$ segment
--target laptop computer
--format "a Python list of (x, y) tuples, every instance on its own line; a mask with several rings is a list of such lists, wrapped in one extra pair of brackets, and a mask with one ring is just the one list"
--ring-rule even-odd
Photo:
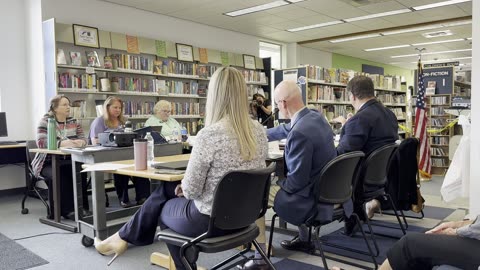
[(162, 126), (147, 126), (149, 127), (145, 127), (138, 129), (134, 130), (134, 132), (136, 132), (140, 138), (144, 138), (145, 137), (147, 132), (150, 132), (154, 140), (154, 144), (162, 144), (167, 143), (166, 139), (161, 135)]
[(180, 170), (184, 170), (186, 169), (188, 164), (188, 160), (184, 160), (182, 161), (177, 161), (161, 163), (152, 163), (151, 166), (152, 167), (156, 169), (167, 169)]

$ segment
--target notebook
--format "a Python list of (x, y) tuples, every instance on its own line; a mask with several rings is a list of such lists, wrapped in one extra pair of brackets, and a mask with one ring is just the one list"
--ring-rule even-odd
[(160, 163), (152, 163), (151, 166), (152, 167), (156, 169), (167, 169), (180, 170), (184, 170), (186, 169), (188, 164), (188, 160), (183, 160), (185, 161), (179, 161)]

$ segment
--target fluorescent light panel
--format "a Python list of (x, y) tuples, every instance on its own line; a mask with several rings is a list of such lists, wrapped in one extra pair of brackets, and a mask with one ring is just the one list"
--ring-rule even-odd
[(428, 42), (420, 43), (410, 44), (413, 46), (430, 45), (432, 44), (449, 43), (454, 42), (465, 41), (465, 39), (452, 39), (450, 40), (446, 40), (440, 41)]
[[(421, 62), (423, 63), (439, 63), (447, 61), (451, 61), (462, 60), (470, 59), (473, 57), (459, 57), (457, 58), (449, 58), (443, 59), (431, 60), (427, 60)], [(409, 62), (417, 65), (418, 61), (416, 62)]]
[[(450, 53), (461, 52), (470, 51), (473, 49), (461, 49), (457, 50), (452, 50), (446, 51), (432, 52), (422, 53), (422, 55), (432, 55), (437, 54)], [(396, 58), (411, 57), (418, 56), (418, 53), (416, 54), (401, 55), (395, 56), (391, 56), (391, 58)]]
[(282, 1), (276, 1), (269, 3), (255, 6), (248, 8), (238, 10), (226, 13), (225, 14), (225, 15), (233, 17), (244, 15), (251, 13), (257, 12), (274, 8), (290, 4), (289, 2), (281, 0)]
[(335, 43), (344, 42), (349, 41), (361, 39), (363, 39), (375, 37), (382, 36), (378, 33), (375, 34), (361, 35), (344, 38), (342, 38), (331, 40), (328, 42)]
[(307, 30), (317, 28), (333, 25), (338, 24), (345, 23), (342, 21), (337, 20), (339, 21), (331, 21), (329, 22), (312, 25), (301, 27), (289, 29), (286, 30), (290, 32), (295, 32)]
[(399, 45), (384, 47), (372, 48), (368, 49), (364, 49), (364, 51), (370, 52), (368, 51), (375, 51), (384, 50), (400, 48), (408, 47), (412, 46), (409, 44), (405, 44), (403, 45)]
[(430, 4), (419, 6), (413, 7), (411, 8), (417, 11), (433, 8), (440, 7), (444, 6), (457, 4), (465, 2), (469, 2), (472, 0), (449, 0), (451, 1), (447, 1)]
[(296, 3), (306, 1), (304, 0), (284, 0), (290, 3)]
[(400, 9), (402, 10), (397, 10), (380, 13), (357, 17), (345, 19), (343, 21), (347, 22), (351, 22), (369, 19), (374, 18), (389, 16), (394, 15), (401, 14), (409, 12), (412, 12), (412, 10), (408, 9)]
[(415, 27), (402, 29), (383, 32), (381, 33), (386, 36), (389, 35), (393, 35), (406, 33), (413, 32), (422, 31), (426, 30), (435, 29), (439, 27), (438, 25), (427, 25), (429, 26)]

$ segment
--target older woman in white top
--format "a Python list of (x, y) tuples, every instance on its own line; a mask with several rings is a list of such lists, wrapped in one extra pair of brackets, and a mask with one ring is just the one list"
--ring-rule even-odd
[[(198, 134), (184, 178), (181, 183), (167, 182), (155, 190), (145, 203), (129, 222), (122, 227), (119, 232), (101, 242), (96, 238), (95, 248), (102, 254), (121, 254), (127, 249), (128, 243), (136, 245), (147, 245), (153, 243), (157, 225), (163, 228), (169, 228), (186, 236), (195, 237), (207, 231), (213, 200), (214, 191), (224, 174), (232, 170), (262, 168), (266, 166), (265, 161), (268, 151), (266, 134), (262, 126), (257, 122), (249, 118), (248, 110), (246, 86), (244, 78), (239, 71), (231, 67), (222, 67), (215, 72), (210, 81), (206, 107), (205, 127)], [(178, 270), (185, 269), (180, 260), (179, 248), (171, 245), (167, 246)], [(218, 236), (230, 232), (218, 231)]]
[(177, 129), (178, 132), (180, 132), (181, 128), (180, 124), (171, 116), (171, 103), (165, 100), (160, 100), (155, 104), (154, 109), (154, 115), (148, 118), (146, 122), (145, 121), (145, 126), (162, 126), (162, 130), (161, 132), (163, 136), (168, 137), (172, 136), (174, 129)]

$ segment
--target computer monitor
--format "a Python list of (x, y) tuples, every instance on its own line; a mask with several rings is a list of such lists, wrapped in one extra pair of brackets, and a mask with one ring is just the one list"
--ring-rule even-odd
[(7, 123), (6, 120), (6, 113), (4, 112), (0, 112), (0, 137), (8, 137)]

